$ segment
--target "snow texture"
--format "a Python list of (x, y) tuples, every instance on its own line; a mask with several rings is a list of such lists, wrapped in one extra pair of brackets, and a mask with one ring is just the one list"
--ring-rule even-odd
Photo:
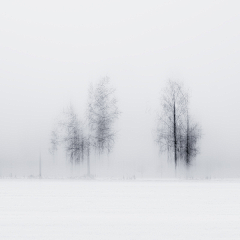
[(22, 180), (18, 179), (0, 179), (0, 239), (18, 240), (41, 239), (67, 239), (71, 240), (80, 239), (105, 239), (115, 240), (120, 239), (149, 240), (154, 239), (182, 239), (187, 240), (240, 239), (240, 180), (185, 181), (166, 180), (156, 181), (89, 181), (65, 179), (61, 180), (39, 179)]

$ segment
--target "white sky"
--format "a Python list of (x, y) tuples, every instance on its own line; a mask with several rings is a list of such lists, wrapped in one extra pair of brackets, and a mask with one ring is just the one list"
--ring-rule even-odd
[(13, 168), (18, 165), (30, 164), (34, 167), (38, 160), (40, 147), (46, 162), (51, 160), (46, 151), (49, 147), (49, 136), (55, 118), (71, 101), (81, 115), (85, 110), (89, 83), (96, 81), (107, 74), (116, 88), (120, 108), (122, 114), (117, 126), (119, 133), (112, 158), (116, 161), (137, 162), (157, 162), (161, 157), (154, 143), (152, 133), (154, 126), (155, 112), (159, 103), (159, 94), (169, 77), (183, 81), (191, 96), (191, 110), (194, 117), (202, 126), (201, 154), (197, 157), (195, 169), (204, 174), (207, 170), (219, 176), (239, 176), (240, 160), (239, 136), (240, 132), (240, 116), (238, 105), (240, 101), (239, 88), (240, 73), (239, 69), (240, 57), (240, 18), (238, 1), (90, 1), (51, 1), (4, 1), (0, 3), (0, 108), (1, 112), (0, 125), (0, 170), (10, 164)]

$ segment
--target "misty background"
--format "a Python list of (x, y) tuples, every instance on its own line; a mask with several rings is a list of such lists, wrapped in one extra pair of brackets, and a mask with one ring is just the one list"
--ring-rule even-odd
[[(240, 177), (240, 152), (239, 143), (240, 125), (239, 96), (240, 28), (239, 1), (161, 1), (43, 1), (39, 2), (25, 1), (5, 1), (0, 3), (0, 140), (0, 176), (18, 176), (39, 175), (39, 157), (41, 152), (42, 176), (68, 175), (64, 172), (65, 162), (60, 153), (56, 159), (49, 153), (50, 143), (50, 135), (57, 117), (71, 103), (82, 120), (85, 116), (89, 85), (108, 75), (116, 91), (119, 109), (122, 113), (116, 123), (117, 137), (113, 151), (109, 156), (111, 174), (115, 176), (162, 177), (174, 177), (174, 164), (167, 161), (166, 156), (159, 154), (158, 147), (154, 142), (154, 134), (156, 115), (160, 107), (160, 95), (169, 78), (183, 82), (190, 95), (190, 109), (193, 117), (202, 127), (202, 138), (200, 142), (200, 152), (189, 171), (189, 176), (198, 177)], [(97, 162), (97, 157), (93, 157)]]

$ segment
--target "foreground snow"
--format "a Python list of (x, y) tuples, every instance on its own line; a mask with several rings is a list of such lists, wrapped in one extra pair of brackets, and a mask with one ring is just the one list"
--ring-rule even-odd
[(20, 180), (0, 179), (0, 239), (25, 239), (54, 239), (58, 240), (65, 239), (71, 240), (76, 239), (132, 239), (136, 240), (145, 239), (182, 239), (186, 240), (207, 239), (240, 239), (240, 181), (127, 181), (114, 181), (110, 182), (102, 181), (58, 180)]

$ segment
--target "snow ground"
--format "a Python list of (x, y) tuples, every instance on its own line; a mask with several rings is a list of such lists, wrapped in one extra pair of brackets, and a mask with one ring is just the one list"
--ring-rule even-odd
[(72, 240), (79, 239), (109, 239), (113, 240), (120, 239), (148, 240), (157, 239), (182, 239), (186, 240), (207, 239), (240, 239), (240, 180), (182, 181), (163, 180), (159, 181), (89, 181), (65, 179), (61, 180), (33, 179), (24, 180), (16, 179), (0, 179), (0, 240), (27, 239), (55, 239), (59, 240), (66, 239)]

